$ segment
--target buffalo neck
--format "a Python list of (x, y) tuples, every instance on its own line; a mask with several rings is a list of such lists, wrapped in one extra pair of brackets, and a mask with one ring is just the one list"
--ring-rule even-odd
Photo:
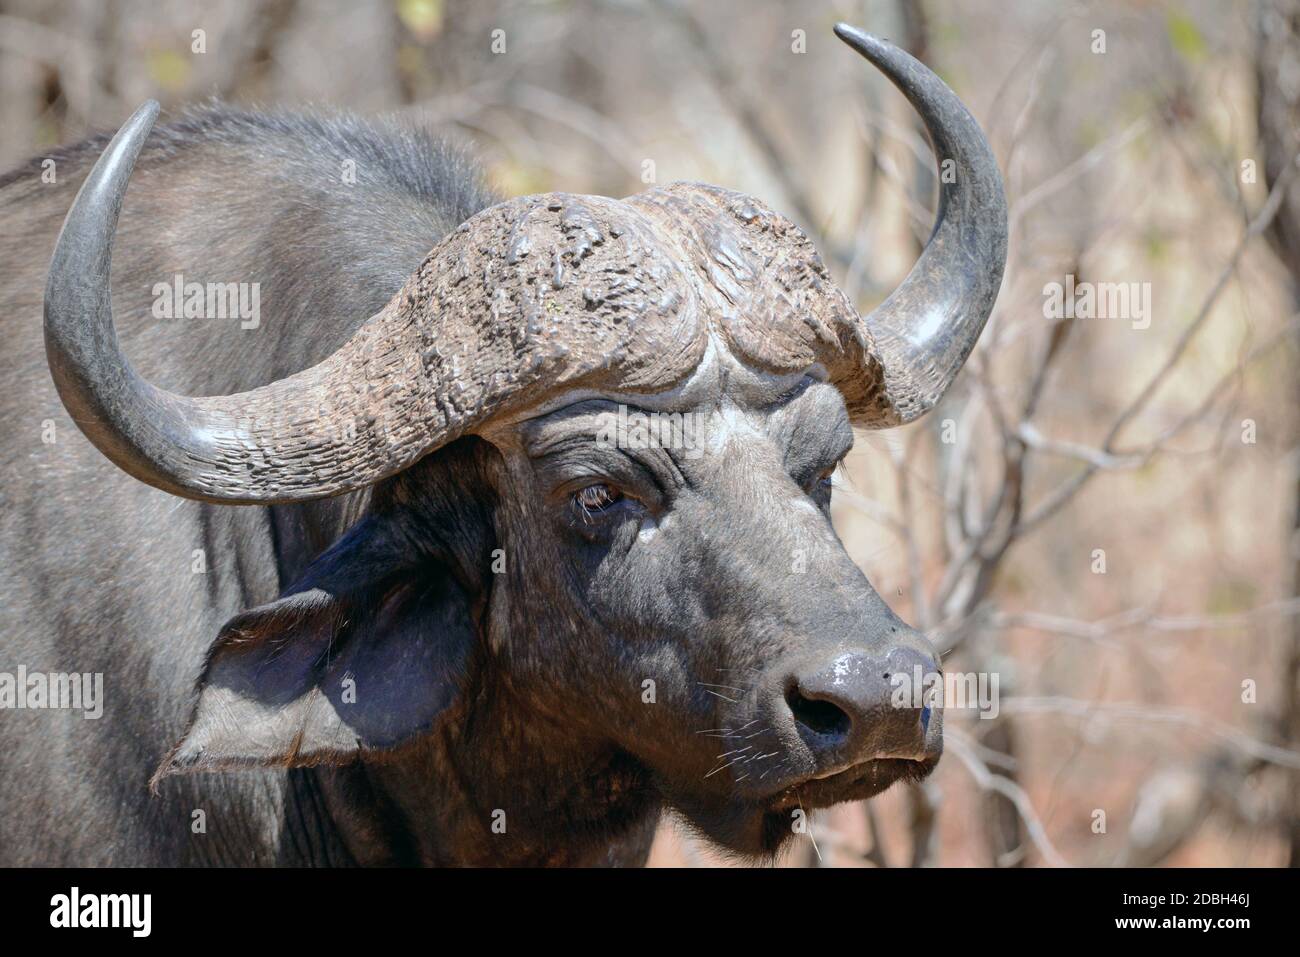
[(329, 814), (355, 861), (363, 866), (533, 866), (640, 865), (647, 856), (661, 810), (659, 797), (645, 768), (623, 751), (531, 709), (499, 684), (467, 696), (472, 702), (430, 734), (392, 753), (372, 754), (343, 767), (316, 769)]

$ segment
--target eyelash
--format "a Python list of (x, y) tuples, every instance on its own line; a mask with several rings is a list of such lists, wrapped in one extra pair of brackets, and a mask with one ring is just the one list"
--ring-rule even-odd
[(624, 499), (623, 493), (602, 482), (579, 489), (572, 497), (574, 505), (588, 518), (604, 512)]
[(837, 462), (818, 476), (814, 483), (814, 490), (829, 493), (833, 490), (833, 477), (836, 470), (841, 466), (842, 462)]
[[(580, 489), (572, 495), (572, 503), (588, 519), (605, 512), (626, 498), (622, 493), (605, 483), (596, 483)], [(815, 483), (815, 489), (829, 492), (833, 487), (833, 475), (841, 463), (837, 463), (819, 475)]]

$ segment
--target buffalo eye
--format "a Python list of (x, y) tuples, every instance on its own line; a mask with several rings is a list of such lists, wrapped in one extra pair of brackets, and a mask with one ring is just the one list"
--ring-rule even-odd
[(623, 494), (603, 482), (584, 487), (573, 495), (573, 500), (579, 509), (589, 515), (593, 515), (604, 511), (623, 499)]
[(809, 494), (818, 505), (824, 508), (829, 506), (833, 485), (833, 475), (839, 463), (835, 464), (818, 473), (813, 482)]

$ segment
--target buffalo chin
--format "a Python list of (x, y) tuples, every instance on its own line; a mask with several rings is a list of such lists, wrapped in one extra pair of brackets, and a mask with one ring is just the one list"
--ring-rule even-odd
[(790, 786), (777, 794), (763, 799), (744, 799), (715, 795), (707, 796), (665, 792), (668, 803), (684, 816), (695, 831), (725, 851), (742, 858), (773, 860), (798, 834), (795, 829), (795, 812), (819, 809), (850, 801), (866, 800), (881, 793), (899, 781), (918, 781), (929, 775), (940, 759), (937, 753), (925, 760), (879, 759), (866, 762), (828, 778), (808, 781)]

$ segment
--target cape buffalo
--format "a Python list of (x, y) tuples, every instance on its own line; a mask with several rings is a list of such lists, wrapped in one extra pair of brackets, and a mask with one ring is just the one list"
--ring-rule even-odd
[[(11, 676), (0, 722), (0, 864), (630, 864), (644, 862), (661, 809), (674, 808), (711, 840), (742, 856), (774, 855), (803, 811), (868, 796), (932, 770), (941, 752), (940, 716), (924, 706), (893, 707), (890, 675), (938, 668), (927, 641), (893, 615), (846, 553), (829, 523), (830, 476), (860, 428), (895, 427), (929, 411), (949, 387), (979, 336), (1001, 283), (1007, 218), (998, 167), (974, 119), (935, 74), (889, 43), (841, 24), (836, 34), (890, 78), (919, 112), (945, 170), (935, 230), (909, 277), (875, 312), (860, 317), (799, 228), (752, 197), (685, 182), (620, 200), (553, 193), (498, 202), (456, 150), (409, 131), (345, 119), (200, 109), (155, 130), (156, 104), (143, 105), (118, 132), (40, 157), (0, 179), (5, 455), (0, 670)], [(102, 717), (62, 706), (70, 680), (102, 676)]]

